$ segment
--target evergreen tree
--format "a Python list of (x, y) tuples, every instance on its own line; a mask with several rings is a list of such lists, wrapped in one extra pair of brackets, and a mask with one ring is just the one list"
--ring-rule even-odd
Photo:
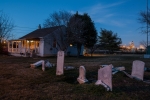
[(112, 53), (115, 51), (113, 50), (119, 50), (120, 49), (120, 45), (122, 42), (121, 37), (120, 39), (117, 35), (117, 33), (113, 33), (110, 29), (110, 31), (105, 29), (101, 29), (100, 36), (99, 37), (99, 41), (98, 41), (101, 46), (102, 46), (104, 50), (107, 50)]
[(94, 23), (91, 19), (89, 15), (88, 17), (88, 13), (87, 15), (86, 13), (82, 15), (78, 14), (78, 12), (71, 17), (69, 22), (68, 23), (68, 31), (67, 29), (68, 34), (67, 35), (69, 42), (75, 44), (77, 47), (78, 52), (78, 56), (79, 56), (81, 49), (81, 47), (82, 45), (86, 47), (91, 49), (97, 41), (97, 32), (95, 28)]

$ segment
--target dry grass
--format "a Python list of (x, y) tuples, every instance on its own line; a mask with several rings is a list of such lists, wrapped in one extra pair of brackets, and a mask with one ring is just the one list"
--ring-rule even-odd
[[(126, 72), (131, 73), (131, 68), (133, 59), (134, 60), (141, 60), (145, 62), (146, 63), (146, 67), (150, 67), (150, 59), (146, 59), (142, 58), (143, 55), (108, 55), (109, 56), (89, 57), (83, 57), (79, 58), (73, 57), (65, 57), (65, 66), (72, 66), (77, 67), (73, 70), (65, 70), (63, 76), (56, 76), (56, 69), (55, 67), (48, 69), (44, 72), (42, 71), (40, 67), (35, 69), (30, 69), (30, 64), (40, 60), (43, 59), (43, 60), (47, 59), (52, 63), (56, 64), (57, 59), (56, 57), (42, 58), (36, 58), (38, 59), (20, 57), (6, 56), (0, 56), (0, 100), (122, 100), (148, 100), (150, 97), (150, 84), (145, 83), (137, 80), (131, 79), (124, 74), (120, 72), (114, 75), (113, 75), (112, 79), (113, 87), (113, 91), (111, 92), (107, 92), (104, 87), (94, 85), (94, 84), (97, 79), (97, 72), (101, 64), (112, 64), (117, 67), (120, 66), (125, 66), (126, 70)], [(86, 76), (89, 81), (89, 83), (85, 84), (78, 84), (77, 80), (76, 80), (78, 76), (78, 69), (80, 65), (84, 65), (87, 71), (87, 72)], [(144, 77), (144, 79), (149, 79), (150, 81), (150, 72), (145, 72)]]

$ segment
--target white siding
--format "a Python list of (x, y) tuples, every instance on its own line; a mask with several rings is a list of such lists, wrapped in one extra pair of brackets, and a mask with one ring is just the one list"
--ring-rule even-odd
[(40, 56), (44, 56), (44, 42), (42, 38), (41, 37), (39, 44), (39, 52)]

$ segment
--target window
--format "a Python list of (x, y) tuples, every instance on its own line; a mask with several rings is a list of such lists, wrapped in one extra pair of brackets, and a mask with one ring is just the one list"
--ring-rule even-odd
[(53, 47), (56, 48), (56, 40), (54, 40), (53, 43)]

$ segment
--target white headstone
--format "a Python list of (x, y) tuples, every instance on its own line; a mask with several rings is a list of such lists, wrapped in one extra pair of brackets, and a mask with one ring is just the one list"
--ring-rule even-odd
[(72, 66), (71, 66), (65, 66), (64, 69), (67, 70), (71, 70), (76, 68)]
[(109, 90), (112, 91), (112, 66), (113, 68), (112, 64), (110, 65), (109, 65), (99, 69), (98, 72), (98, 79), (96, 83), (94, 84), (99, 85), (103, 85), (107, 90), (108, 92)]
[(121, 67), (115, 67), (116, 70), (121, 71), (125, 70), (125, 67), (123, 66)]
[(34, 68), (42, 65), (42, 69), (44, 72), (45, 69), (44, 60), (41, 60), (37, 62), (29, 65), (32, 67), (30, 68)]
[(57, 62), (56, 75), (63, 75), (64, 71), (64, 51), (58, 51), (57, 56)]
[(42, 64), (42, 70), (45, 71), (45, 61), (43, 61)]
[(144, 69), (145, 63), (142, 61), (137, 60), (133, 61), (132, 67), (132, 71), (131, 76), (132, 76), (138, 79), (143, 80), (144, 73)]
[(86, 78), (86, 71), (84, 66), (80, 66), (79, 69), (79, 78), (78, 76), (77, 81), (81, 84), (86, 83), (84, 82), (88, 82), (88, 80)]
[(50, 68), (53, 66), (47, 59), (45, 62), (45, 67)]

